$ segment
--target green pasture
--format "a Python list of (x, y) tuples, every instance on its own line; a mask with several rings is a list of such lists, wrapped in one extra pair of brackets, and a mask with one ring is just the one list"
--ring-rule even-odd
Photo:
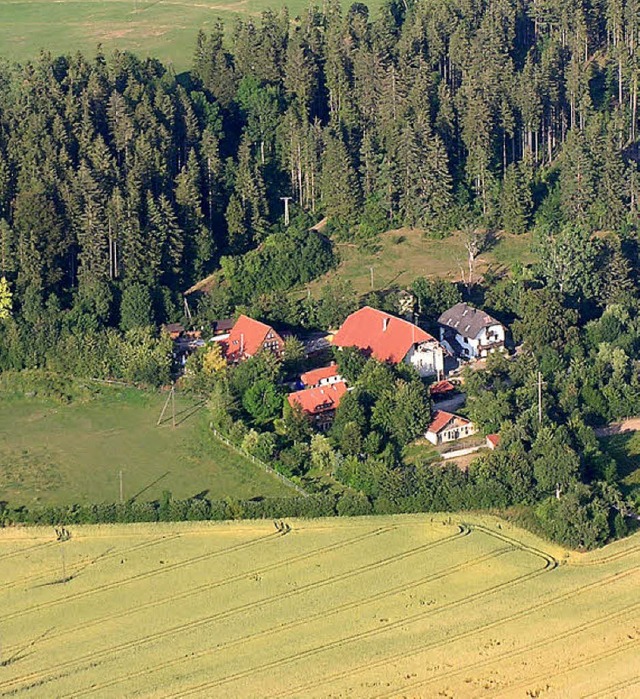
[[(264, 10), (271, 8), (277, 11), (287, 5), (292, 16), (300, 15), (311, 3), (307, 0), (291, 0), (286, 3), (267, 0), (47, 0), (0, 0), (0, 55), (14, 61), (24, 62), (37, 56), (41, 48), (57, 55), (79, 51), (91, 55), (95, 53), (97, 44), (101, 44), (106, 55), (115, 49), (131, 51), (142, 56), (151, 56), (172, 64), (178, 72), (189, 68), (198, 30), (210, 28), (219, 18), (230, 28), (236, 17), (257, 21)], [(380, 0), (367, 3), (374, 7), (380, 5)]]
[(149, 501), (159, 498), (164, 490), (170, 490), (175, 498), (185, 498), (203, 494), (212, 499), (231, 497), (243, 499), (261, 496), (281, 496), (291, 493), (286, 486), (216, 440), (207, 430), (205, 407), (179, 396), (176, 400), (176, 429), (172, 427), (171, 411), (160, 426), (156, 424), (165, 400), (165, 395), (149, 394), (128, 389), (110, 392), (87, 401), (78, 401), (66, 404), (36, 398), (0, 397), (0, 499), (15, 504), (54, 504), (116, 502), (119, 498), (119, 471), (123, 472), (124, 497)]
[[(463, 273), (468, 275), (468, 263), (463, 234), (455, 233), (442, 240), (426, 237), (422, 231), (417, 229), (402, 229), (386, 232), (378, 237), (379, 245), (375, 251), (366, 252), (351, 244), (337, 244), (341, 261), (337, 270), (329, 272), (311, 285), (316, 290), (330, 279), (338, 277), (350, 281), (360, 294), (372, 290), (383, 290), (395, 287), (408, 287), (418, 277), (442, 277), (452, 281), (460, 281)], [(531, 247), (532, 234), (518, 236), (501, 233), (484, 254), (478, 257), (475, 270), (476, 278), (488, 270), (498, 273), (508, 273), (515, 264), (529, 264), (535, 260)]]

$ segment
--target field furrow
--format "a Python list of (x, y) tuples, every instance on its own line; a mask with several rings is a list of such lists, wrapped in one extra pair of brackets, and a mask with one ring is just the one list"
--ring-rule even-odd
[[(1, 697), (70, 698), (150, 697), (335, 698), (431, 697), (443, 692), (457, 698), (517, 697), (543, 690), (550, 697), (633, 695), (640, 666), (634, 655), (640, 635), (640, 604), (634, 599), (640, 573), (640, 546), (636, 536), (590, 556), (568, 554), (494, 519), (469, 516), (467, 523), (430, 515), (291, 522), (292, 531), (284, 536), (265, 523), (75, 528), (70, 542), (56, 543), (38, 529), (29, 539), (0, 534), (0, 560), (11, 562), (10, 576), (0, 582)], [(61, 546), (66, 550), (68, 583), (51, 584), (59, 574)], [(605, 675), (608, 664), (617, 668), (615, 677)], [(582, 672), (594, 673), (593, 683), (582, 679)]]

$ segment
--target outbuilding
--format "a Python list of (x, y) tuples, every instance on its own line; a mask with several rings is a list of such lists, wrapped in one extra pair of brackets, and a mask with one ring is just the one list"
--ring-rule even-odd
[(425, 434), (426, 439), (435, 445), (438, 445), (471, 436), (476, 433), (475, 427), (471, 421), (458, 415), (441, 410), (436, 410), (433, 415), (431, 424), (429, 425)]

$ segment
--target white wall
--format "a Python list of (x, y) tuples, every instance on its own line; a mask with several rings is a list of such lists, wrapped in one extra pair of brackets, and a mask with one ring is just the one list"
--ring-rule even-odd
[[(459, 334), (456, 334), (456, 340), (461, 346), (467, 350), (467, 356), (474, 358), (481, 356), (486, 356), (486, 352), (482, 349), (482, 345), (499, 342), (504, 344), (505, 338), (505, 330), (503, 326), (498, 323), (482, 329), (479, 334), (475, 339), (466, 338)], [(488, 335), (492, 335), (490, 340)]]
[(437, 434), (432, 432), (427, 432), (425, 435), (426, 439), (435, 445), (446, 443), (474, 435), (477, 431), (472, 422), (465, 425), (446, 429)]
[(404, 361), (414, 367), (421, 377), (435, 375), (444, 372), (444, 352), (441, 346), (436, 342), (426, 342), (413, 345), (405, 357)]

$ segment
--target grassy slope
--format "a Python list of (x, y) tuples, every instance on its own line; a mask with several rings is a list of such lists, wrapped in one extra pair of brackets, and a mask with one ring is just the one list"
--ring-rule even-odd
[[(408, 287), (417, 276), (439, 276), (452, 280), (461, 280), (461, 268), (467, 273), (466, 253), (462, 234), (454, 234), (443, 240), (426, 239), (420, 230), (403, 229), (398, 231), (390, 231), (380, 236), (380, 249), (374, 253), (365, 253), (354, 246), (337, 244), (342, 260), (338, 269), (316, 281), (311, 288), (317, 288), (331, 278), (339, 277), (351, 281), (358, 292), (363, 293), (371, 290), (371, 267), (373, 267), (374, 289), (383, 290), (393, 286)], [(504, 233), (494, 246), (477, 260), (476, 274), (480, 274), (490, 267), (494, 272), (507, 271), (515, 262), (530, 263), (533, 258), (530, 248), (531, 235), (514, 236)]]
[(140, 500), (155, 500), (166, 488), (177, 498), (193, 496), (206, 490), (211, 498), (287, 495), (291, 490), (206, 434), (203, 424), (205, 416), (194, 411), (194, 404), (178, 397), (176, 408), (180, 425), (173, 431), (170, 421), (155, 427), (166, 397), (126, 390), (89, 401), (65, 405), (33, 399), (6, 398), (0, 401), (0, 498), (15, 503), (32, 503), (115, 502), (119, 496), (118, 470), (123, 469), (125, 498), (140, 493)]
[[(301, 14), (310, 3), (305, 0), (292, 0), (276, 2), (269, 0), (82, 0), (74, 1), (64, 0), (0, 0), (0, 55), (14, 60), (25, 61), (34, 58), (41, 48), (60, 54), (80, 50), (88, 54), (94, 54), (98, 43), (102, 43), (104, 52), (108, 53), (117, 48), (155, 57), (173, 64), (177, 72), (190, 67), (197, 31), (212, 26), (219, 17), (230, 27), (236, 15), (248, 19), (259, 19), (261, 12), (270, 7), (277, 9), (287, 4), (293, 16)], [(380, 4), (379, 0), (367, 2), (373, 8)]]
[[(16, 659), (0, 670), (0, 694), (18, 697), (174, 697), (313, 698), (449, 697), (485, 699), (489, 697), (633, 697), (640, 674), (637, 587), (640, 564), (640, 534), (589, 555), (569, 554), (495, 518), (465, 515), (471, 533), (460, 536), (456, 515), (427, 515), (292, 522), (291, 534), (277, 537), (271, 522), (206, 523), (88, 527), (73, 528), (71, 541), (56, 545), (49, 529), (0, 530), (0, 559), (3, 563), (1, 617), (4, 657)], [(54, 584), (62, 576), (62, 546), (70, 582)], [(562, 564), (549, 566), (550, 554)]]

